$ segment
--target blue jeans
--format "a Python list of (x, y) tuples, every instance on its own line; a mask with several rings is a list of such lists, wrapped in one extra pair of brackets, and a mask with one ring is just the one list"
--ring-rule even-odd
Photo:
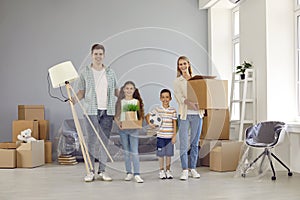
[[(95, 158), (97, 158), (99, 162), (99, 167), (98, 172), (104, 172), (105, 170), (106, 165), (107, 161), (107, 154), (100, 142), (99, 140), (87, 119), (86, 117), (85, 119), (86, 127), (88, 135), (88, 147), (89, 153), (93, 167), (94, 169), (95, 163)], [(98, 110), (97, 115), (89, 115), (89, 117), (92, 123), (95, 127), (97, 131), (105, 146), (106, 147), (107, 147), (112, 127), (113, 120), (113, 116), (107, 114), (106, 110)]]
[(140, 173), (140, 167), (138, 149), (139, 140), (138, 135), (139, 133), (137, 129), (130, 129), (128, 130), (120, 130), (119, 132), (121, 141), (124, 151), (125, 166), (127, 174), (132, 174), (132, 164), (133, 162), (134, 175), (139, 175)]
[[(199, 117), (199, 115), (187, 115), (187, 119), (185, 120), (178, 119), (179, 131), (180, 152), (181, 166), (184, 170), (189, 168), (191, 169), (195, 169), (196, 167), (198, 155), (198, 149), (200, 136), (202, 128), (202, 118)], [(190, 148), (190, 166), (188, 166), (188, 155), (187, 153), (189, 149)], [(189, 134), (189, 127), (190, 129), (190, 147), (189, 145), (189, 140), (188, 142)]]

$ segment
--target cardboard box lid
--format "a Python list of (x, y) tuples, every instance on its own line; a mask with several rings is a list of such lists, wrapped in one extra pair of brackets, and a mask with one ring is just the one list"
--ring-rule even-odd
[(217, 77), (215, 76), (201, 75), (196, 75), (194, 76), (188, 80), (190, 81), (191, 80), (206, 79), (214, 79)]
[(17, 147), (17, 143), (15, 142), (1, 142), (0, 145), (0, 149), (16, 149)]
[(24, 108), (29, 109), (44, 109), (44, 105), (18, 105), (18, 109), (26, 109)]

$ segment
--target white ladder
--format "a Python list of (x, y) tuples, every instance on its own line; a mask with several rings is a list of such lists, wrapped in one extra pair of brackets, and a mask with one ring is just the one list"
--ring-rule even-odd
[[(230, 123), (233, 124), (238, 125), (239, 129), (238, 135), (239, 137), (239, 141), (242, 141), (243, 139), (245, 125), (250, 124), (255, 124), (256, 122), (256, 102), (255, 77), (255, 73), (253, 69), (247, 69), (245, 72), (245, 79), (241, 80), (239, 76), (235, 73), (232, 74), (231, 96), (230, 101), (230, 115), (231, 117), (233, 113), (233, 109), (234, 105), (238, 105), (239, 109), (239, 119), (235, 120), (230, 120)], [(246, 108), (248, 108), (247, 111), (249, 111), (249, 106), (251, 110), (250, 117), (248, 115), (246, 120)], [(248, 93), (249, 95), (248, 86), (251, 82), (250, 88), (252, 89), (250, 95), (247, 96)], [(238, 97), (236, 98), (234, 94), (235, 94), (237, 90), (238, 88)]]

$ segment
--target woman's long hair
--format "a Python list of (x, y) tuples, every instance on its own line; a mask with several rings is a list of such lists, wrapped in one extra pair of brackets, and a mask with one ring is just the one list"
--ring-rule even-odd
[(191, 77), (192, 77), (192, 72), (191, 65), (189, 59), (185, 56), (180, 56), (177, 60), (177, 77), (181, 76), (182, 74), (181, 70), (179, 68), (179, 61), (181, 60), (185, 60), (188, 64), (188, 71)]
[(140, 94), (138, 89), (136, 87), (134, 83), (135, 82), (130, 81), (126, 81), (122, 87), (121, 87), (120, 91), (116, 104), (116, 116), (118, 117), (120, 116), (122, 111), (121, 104), (121, 100), (125, 98), (124, 87), (125, 89), (126, 85), (130, 84), (134, 86), (135, 90), (133, 94), (133, 98), (138, 100), (139, 102), (139, 106), (140, 108), (137, 113), (138, 115), (138, 119), (143, 119), (144, 117), (144, 106), (143, 101)]

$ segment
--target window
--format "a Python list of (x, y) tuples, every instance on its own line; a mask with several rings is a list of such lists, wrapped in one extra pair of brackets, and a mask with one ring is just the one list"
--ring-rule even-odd
[(298, 74), (300, 73), (299, 66), (300, 50), (299, 52), (300, 48), (300, 41), (299, 43), (300, 36), (299, 32), (300, 28), (300, 13), (296, 13), (297, 17), (296, 15), (296, 44), (297, 42), (296, 49), (296, 63), (297, 75), (296, 79), (297, 81), (296, 86), (297, 84), (297, 100), (298, 104), (297, 102), (298, 112), (298, 116), (300, 116), (300, 94), (299, 79), (300, 75)]
[(295, 44), (295, 50), (296, 62), (295, 62), (297, 74), (296, 80), (297, 98), (297, 112), (299, 118), (300, 114), (300, 0), (295, 0)]
[[(234, 8), (232, 11), (232, 46), (233, 56), (232, 60), (233, 60), (232, 72), (235, 72), (235, 66), (239, 65), (240, 63), (240, 52), (239, 33), (239, 12), (238, 8)], [(234, 103), (235, 104), (232, 104), (231, 120), (239, 120), (240, 118), (240, 114), (239, 116), (240, 111), (240, 107), (238, 104)], [(238, 90), (234, 90), (233, 97), (233, 99), (239, 99), (240, 91)], [(233, 87), (236, 88), (238, 88), (238, 86)], [(237, 84), (239, 83), (234, 83)]]

